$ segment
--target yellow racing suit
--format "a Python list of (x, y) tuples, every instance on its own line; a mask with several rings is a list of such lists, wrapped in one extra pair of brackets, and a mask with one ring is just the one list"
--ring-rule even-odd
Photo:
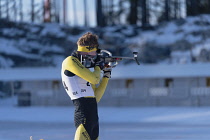
[(75, 140), (94, 140), (98, 139), (99, 133), (98, 113), (97, 108), (97, 102), (99, 102), (103, 95), (107, 85), (109, 78), (105, 77), (103, 77), (101, 81), (100, 77), (101, 69), (97, 66), (94, 67), (94, 71), (92, 72), (84, 66), (82, 64), (79, 60), (79, 59), (73, 56), (69, 56), (64, 61), (63, 60), (61, 73), (63, 85), (67, 93), (73, 102), (73, 103), (75, 107), (74, 119), (76, 130), (77, 128), (75, 135)]

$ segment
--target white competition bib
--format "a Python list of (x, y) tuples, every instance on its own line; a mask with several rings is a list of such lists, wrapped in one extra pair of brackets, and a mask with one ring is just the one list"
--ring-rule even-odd
[(66, 76), (63, 72), (61, 75), (62, 75), (62, 79), (63, 85), (68, 95), (70, 96), (71, 100), (77, 99), (81, 97), (95, 97), (94, 92), (92, 88), (90, 83), (81, 78), (76, 75), (75, 75), (71, 77)]

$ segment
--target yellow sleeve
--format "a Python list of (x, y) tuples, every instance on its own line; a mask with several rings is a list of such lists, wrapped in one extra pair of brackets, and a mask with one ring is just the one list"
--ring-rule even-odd
[(109, 79), (110, 78), (103, 77), (101, 82), (99, 86), (97, 88), (96, 86), (92, 84), (92, 88), (93, 88), (96, 99), (96, 100), (98, 103), (101, 99), (104, 93), (108, 83)]
[(94, 72), (92, 72), (88, 69), (84, 67), (78, 59), (72, 56), (67, 57), (63, 62), (62, 65), (62, 71), (67, 70), (71, 72), (85, 80), (91, 83), (92, 84), (98, 84), (100, 81), (100, 73), (101, 71), (99, 67), (97, 65), (94, 69)]

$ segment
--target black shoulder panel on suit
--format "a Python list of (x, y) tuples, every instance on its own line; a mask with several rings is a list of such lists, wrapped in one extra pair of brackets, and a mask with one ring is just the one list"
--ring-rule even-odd
[(70, 77), (75, 76), (75, 74), (67, 70), (65, 70), (64, 73), (65, 75)]

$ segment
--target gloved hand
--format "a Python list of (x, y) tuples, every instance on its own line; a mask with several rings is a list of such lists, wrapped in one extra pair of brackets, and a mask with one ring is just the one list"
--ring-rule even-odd
[(103, 70), (105, 66), (105, 63), (103, 59), (101, 59), (101, 58), (98, 54), (97, 57), (95, 60), (95, 66), (99, 66), (101, 70)]
[(103, 71), (104, 71), (103, 77), (110, 78), (111, 78), (111, 74), (112, 68), (113, 67), (108, 66), (104, 67)]
[(95, 66), (99, 66), (101, 70), (103, 70), (105, 66), (105, 62), (102, 60), (95, 62)]

